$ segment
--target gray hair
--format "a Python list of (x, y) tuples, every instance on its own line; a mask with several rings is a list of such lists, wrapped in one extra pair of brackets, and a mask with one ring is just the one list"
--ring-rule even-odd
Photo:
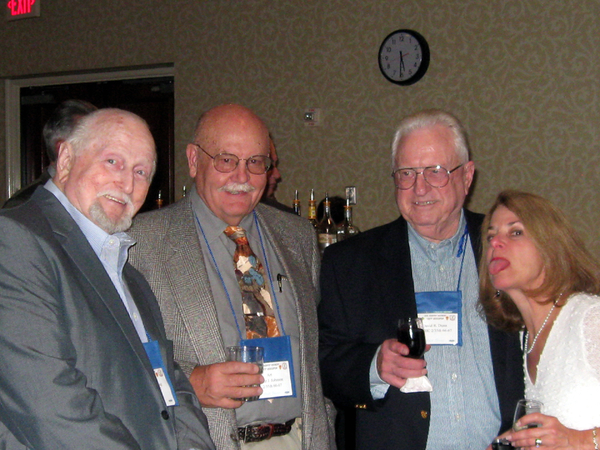
[(458, 119), (452, 114), (442, 110), (434, 109), (429, 109), (405, 117), (400, 123), (395, 133), (392, 145), (392, 168), (394, 168), (401, 140), (414, 131), (425, 128), (431, 128), (437, 125), (441, 125), (446, 127), (454, 134), (455, 151), (460, 163), (464, 164), (468, 162), (470, 157), (470, 153), (466, 131)]
[[(99, 109), (81, 118), (70, 135), (65, 141), (72, 146), (74, 156), (78, 156), (90, 147), (90, 143), (98, 139), (111, 135), (114, 131), (113, 126), (120, 121), (119, 116), (131, 119), (141, 124), (147, 129), (150, 136), (152, 136), (147, 123), (143, 118), (129, 111), (123, 110), (116, 108)], [(156, 155), (150, 179), (152, 179), (156, 170)], [(152, 140), (153, 147), (155, 145), (154, 140)]]
[(45, 124), (42, 132), (47, 152), (50, 162), (55, 162), (57, 158), (56, 149), (56, 145), (58, 141), (64, 141), (70, 136), (78, 122), (82, 117), (98, 109), (90, 103), (82, 100), (66, 100), (56, 107)]

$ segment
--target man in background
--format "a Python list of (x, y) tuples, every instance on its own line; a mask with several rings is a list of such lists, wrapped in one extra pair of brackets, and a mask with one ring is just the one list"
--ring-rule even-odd
[(262, 203), (269, 205), (286, 212), (294, 213), (293, 208), (287, 205), (281, 203), (276, 199), (275, 194), (278, 185), (282, 178), (281, 174), (278, 168), (279, 161), (275, 145), (271, 137), (270, 140), (270, 151), (269, 155), (273, 164), (267, 173), (267, 184), (261, 200)]
[(35, 192), (30, 200), (20, 207), (0, 212), (0, 374), (0, 448), (10, 450), (30, 448), (43, 450), (124, 449), (214, 449), (203, 414), (189, 382), (172, 358), (172, 344), (166, 338), (158, 304), (146, 281), (127, 261), (127, 250), (135, 242), (125, 233), (144, 200), (155, 170), (156, 156), (154, 142), (146, 123), (133, 113), (108, 108), (87, 115), (59, 147), (55, 176)]
[[(393, 175), (400, 218), (389, 224), (375, 228), (326, 249), (322, 263), (319, 314), (321, 367), (325, 394), (339, 406), (356, 408), (356, 448), (360, 450), (423, 450), (486, 448), (495, 436), (511, 426), (514, 407), (523, 394), (522, 357), (518, 337), (488, 327), (475, 309), (478, 296), (477, 262), (480, 251), (480, 229), (483, 216), (464, 209), (464, 203), (473, 180), (475, 166), (470, 160), (465, 131), (455, 117), (443, 111), (433, 110), (415, 114), (404, 119), (397, 129), (392, 147)], [(428, 342), (435, 343), (422, 359), (408, 358), (409, 348), (396, 340), (398, 319), (423, 316)], [(440, 335), (432, 325), (444, 324), (444, 332)]]
[(42, 132), (49, 163), (48, 167), (46, 167), (41, 176), (28, 185), (20, 189), (4, 203), (3, 208), (11, 208), (20, 205), (29, 199), (38, 186), (43, 185), (54, 176), (56, 171), (55, 166), (58, 150), (61, 143), (69, 136), (80, 119), (84, 116), (97, 109), (93, 104), (80, 100), (68, 100), (61, 103), (52, 113), (48, 120), (45, 124)]
[[(195, 181), (195, 189), (177, 204), (138, 216), (131, 231), (138, 242), (132, 252), (132, 262), (148, 279), (160, 303), (168, 335), (174, 341), (175, 357), (188, 375), (208, 419), (211, 434), (219, 450), (255, 449), (260, 450), (327, 450), (333, 447), (333, 422), (322, 394), (318, 364), (317, 320), (316, 316), (319, 258), (314, 231), (309, 221), (258, 203), (266, 186), (271, 161), (269, 154), (270, 139), (267, 127), (251, 110), (239, 105), (230, 104), (216, 107), (203, 114), (197, 124), (193, 140), (186, 148), (190, 174)], [(255, 364), (226, 361), (226, 347), (242, 344), (253, 346), (253, 341), (267, 349), (278, 347), (281, 357), (276, 368), (278, 376), (290, 389), (270, 393)], [(268, 399), (246, 402), (238, 399), (268, 394)]]

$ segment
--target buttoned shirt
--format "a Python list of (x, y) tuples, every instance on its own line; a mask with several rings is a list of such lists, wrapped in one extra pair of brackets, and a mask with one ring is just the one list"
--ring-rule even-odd
[[(462, 345), (434, 345), (425, 355), (428, 373), (433, 389), (430, 394), (431, 404), (430, 424), (426, 450), (449, 450), (459, 448), (486, 448), (494, 438), (500, 426), (500, 416), (499, 403), (495, 386), (487, 326), (476, 310), (479, 289), (477, 267), (470, 239), (465, 244), (464, 264), (459, 248), (467, 222), (462, 212), (458, 228), (454, 236), (437, 244), (422, 237), (408, 223), (408, 233), (415, 293), (435, 291), (456, 291), (458, 287), (462, 292)], [(375, 399), (382, 398), (389, 387), (376, 374), (374, 358), (371, 368), (371, 391)], [(459, 287), (457, 285), (462, 263), (462, 274)]]

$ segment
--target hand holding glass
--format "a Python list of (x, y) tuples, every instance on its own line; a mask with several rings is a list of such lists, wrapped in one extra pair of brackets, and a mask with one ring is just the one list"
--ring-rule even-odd
[[(262, 373), (264, 361), (264, 351), (263, 347), (245, 346), (234, 346), (230, 347), (227, 347), (227, 361), (235, 361), (255, 364), (259, 366), (259, 373)], [(254, 396), (245, 398), (235, 399), (246, 402), (258, 400), (260, 396)]]
[(400, 319), (398, 323), (397, 336), (399, 342), (408, 346), (409, 350), (408, 357), (418, 359), (422, 358), (424, 354), (426, 346), (425, 333), (423, 328), (422, 319), (418, 318), (410, 318), (406, 319)]
[(534, 400), (526, 399), (522, 399), (518, 401), (515, 411), (513, 426), (513, 428), (516, 432), (522, 430), (526, 428), (535, 428), (540, 426), (540, 424), (532, 423), (528, 424), (525, 426), (518, 427), (517, 423), (523, 416), (534, 413), (540, 413), (543, 406), (542, 402)]

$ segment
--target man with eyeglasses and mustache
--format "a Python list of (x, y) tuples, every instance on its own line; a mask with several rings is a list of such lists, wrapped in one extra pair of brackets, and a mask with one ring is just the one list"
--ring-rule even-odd
[[(518, 337), (489, 328), (476, 310), (479, 290), (477, 268), (480, 245), (480, 229), (483, 217), (463, 207), (474, 177), (474, 162), (470, 161), (466, 133), (457, 119), (444, 111), (430, 110), (414, 114), (401, 121), (392, 144), (393, 179), (396, 190), (396, 201), (401, 217), (394, 221), (327, 248), (322, 261), (321, 282), (321, 301), (319, 305), (320, 354), (324, 393), (340, 407), (356, 408), (356, 450), (426, 450), (486, 448), (496, 435), (510, 427), (515, 404), (523, 394), (523, 378)], [(409, 347), (396, 339), (399, 319), (413, 318), (422, 317), (428, 344), (434, 344), (422, 359), (409, 357)]]
[[(187, 373), (208, 418), (211, 434), (219, 450), (258, 449), (289, 450), (327, 450), (333, 447), (332, 414), (322, 395), (317, 356), (317, 321), (316, 316), (319, 258), (314, 230), (306, 220), (259, 203), (267, 182), (267, 173), (272, 163), (269, 154), (270, 139), (267, 127), (251, 110), (239, 105), (228, 104), (215, 107), (202, 115), (197, 124), (193, 139), (186, 149), (190, 175), (194, 178), (196, 189), (174, 205), (141, 215), (135, 220), (132, 232), (138, 243), (132, 253), (132, 262), (148, 279), (160, 303), (168, 335), (174, 340), (175, 358)], [(261, 376), (257, 365), (226, 360), (226, 348), (242, 344), (265, 348), (265, 368)], [(256, 402), (239, 399), (261, 396)], [(278, 354), (273, 360), (267, 354)]]
[(0, 212), (0, 384), (0, 449), (172, 449), (215, 449), (208, 432), (207, 422), (192, 388), (181, 369), (173, 361), (171, 342), (167, 340), (158, 304), (143, 276), (126, 262), (128, 249), (134, 242), (125, 232), (145, 198), (155, 170), (156, 157), (154, 141), (146, 123), (134, 114), (116, 109), (105, 109), (86, 114), (59, 148), (55, 175), (23, 205)]

